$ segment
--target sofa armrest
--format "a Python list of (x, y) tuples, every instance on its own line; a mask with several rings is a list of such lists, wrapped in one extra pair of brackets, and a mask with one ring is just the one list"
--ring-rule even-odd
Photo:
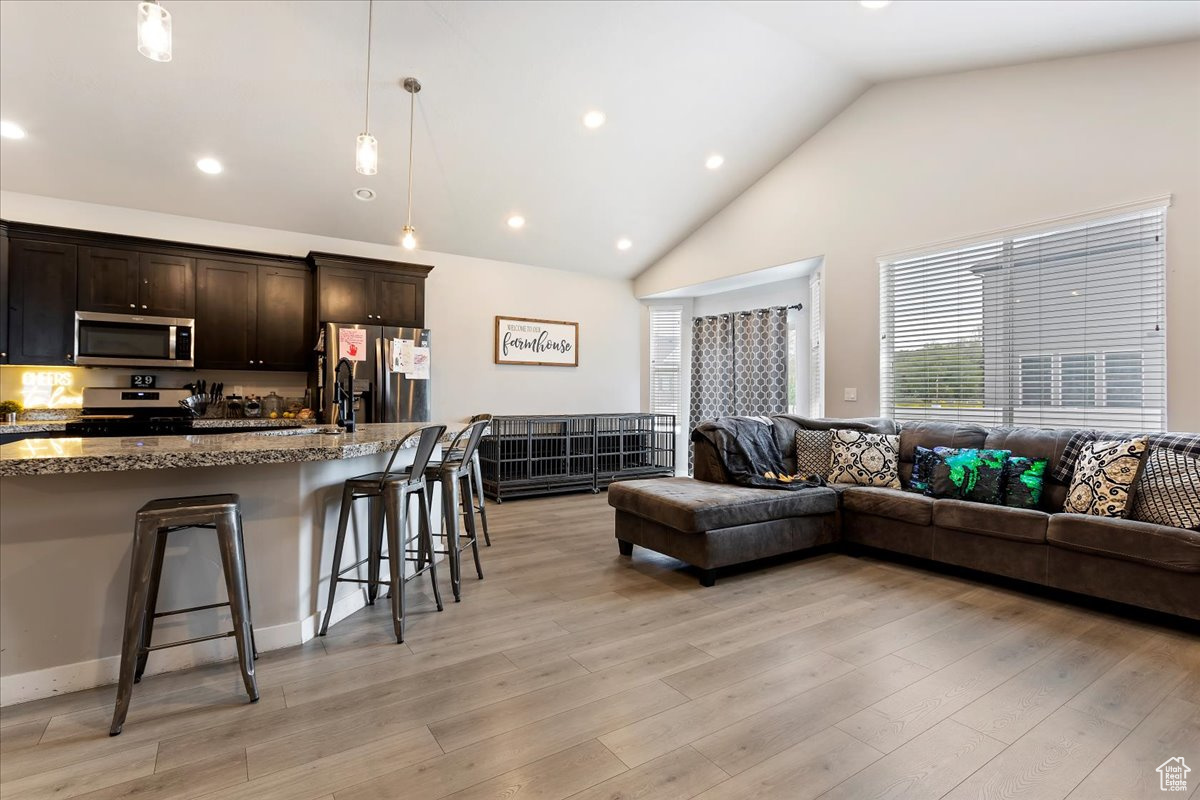
[(714, 483), (729, 483), (728, 477), (720, 461), (716, 450), (712, 443), (706, 440), (692, 442), (693, 454), (693, 477), (698, 480)]

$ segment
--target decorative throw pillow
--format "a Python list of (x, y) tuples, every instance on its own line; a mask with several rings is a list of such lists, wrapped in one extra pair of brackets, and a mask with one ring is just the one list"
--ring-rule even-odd
[(824, 478), (829, 474), (831, 466), (833, 433), (829, 430), (814, 430), (798, 429), (795, 436), (796, 454), (796, 475), (805, 478), (815, 475)]
[(1152, 447), (1147, 455), (1142, 473), (1137, 483), (1130, 518), (1141, 521), (1183, 528), (1200, 529), (1200, 458), (1168, 449)]
[(935, 447), (935, 461), (930, 480), (930, 491), (933, 496), (996, 504), (1000, 503), (1004, 467), (1012, 451), (968, 448), (962, 449)]
[(933, 449), (917, 446), (914, 450), (913, 472), (909, 484), (909, 490), (927, 495), (931, 493), (931, 483), (934, 470), (939, 460)]
[(1004, 466), (1003, 482), (1004, 505), (1009, 507), (1031, 509), (1036, 509), (1040, 502), (1044, 486), (1045, 475), (1048, 464), (1048, 459), (1034, 459), (1018, 456), (1010, 456)]
[(1131, 491), (1138, 476), (1142, 456), (1147, 448), (1147, 437), (1114, 441), (1095, 441), (1084, 445), (1078, 458), (1063, 511), (1109, 517), (1125, 517)]
[(831, 470), (828, 479), (830, 483), (849, 483), (859, 485), (892, 488), (900, 488), (898, 469), (899, 451), (899, 436), (869, 433), (843, 429), (833, 429)]

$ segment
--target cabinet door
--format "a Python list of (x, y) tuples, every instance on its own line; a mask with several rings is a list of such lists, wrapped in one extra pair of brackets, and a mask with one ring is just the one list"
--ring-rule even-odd
[(373, 272), (331, 267), (320, 267), (318, 281), (320, 292), (318, 300), (319, 322), (357, 323), (366, 324), (375, 322), (374, 303), (370, 301), (373, 288)]
[(384, 325), (406, 327), (424, 327), (424, 307), (423, 292), (424, 280), (407, 276), (395, 275), (377, 271), (374, 275), (373, 311), (375, 315), (371, 320)]
[(77, 246), (30, 240), (10, 240), (9, 264), (10, 276), (9, 363), (65, 365), (72, 364), (74, 359), (74, 317), (77, 283)]
[(309, 271), (261, 265), (258, 269), (257, 304), (257, 354), (258, 366), (263, 369), (301, 371), (308, 370), (315, 329), (312, 317), (312, 277)]
[(0, 227), (0, 364), (9, 364), (9, 311), (10, 301), (9, 286), (9, 241), (6, 228)]
[(139, 255), (137, 251), (94, 247), (81, 247), (78, 253), (78, 281), (77, 308), (84, 311), (129, 314), (138, 313), (138, 289)]
[(190, 318), (195, 317), (195, 260), (191, 258), (150, 253), (142, 253), (140, 257), (140, 279), (138, 295), (139, 312), (156, 316)]
[(196, 319), (194, 351), (196, 368), (245, 369), (256, 368), (257, 357), (255, 347), (257, 300), (257, 265), (201, 259), (197, 265)]

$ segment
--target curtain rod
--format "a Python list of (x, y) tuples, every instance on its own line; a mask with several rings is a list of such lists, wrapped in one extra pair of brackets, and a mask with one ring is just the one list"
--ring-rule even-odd
[(736, 312), (726, 312), (721, 314), (697, 316), (693, 320), (721, 318), (722, 317), (747, 316), (758, 313), (764, 313), (775, 310), (802, 310), (804, 306), (800, 303), (783, 306), (775, 306), (751, 310)]

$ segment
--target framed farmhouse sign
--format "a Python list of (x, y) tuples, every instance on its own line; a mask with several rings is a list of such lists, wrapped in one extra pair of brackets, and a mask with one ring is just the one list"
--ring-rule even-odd
[(571, 367), (578, 366), (578, 323), (515, 317), (496, 316), (495, 343), (495, 363)]

